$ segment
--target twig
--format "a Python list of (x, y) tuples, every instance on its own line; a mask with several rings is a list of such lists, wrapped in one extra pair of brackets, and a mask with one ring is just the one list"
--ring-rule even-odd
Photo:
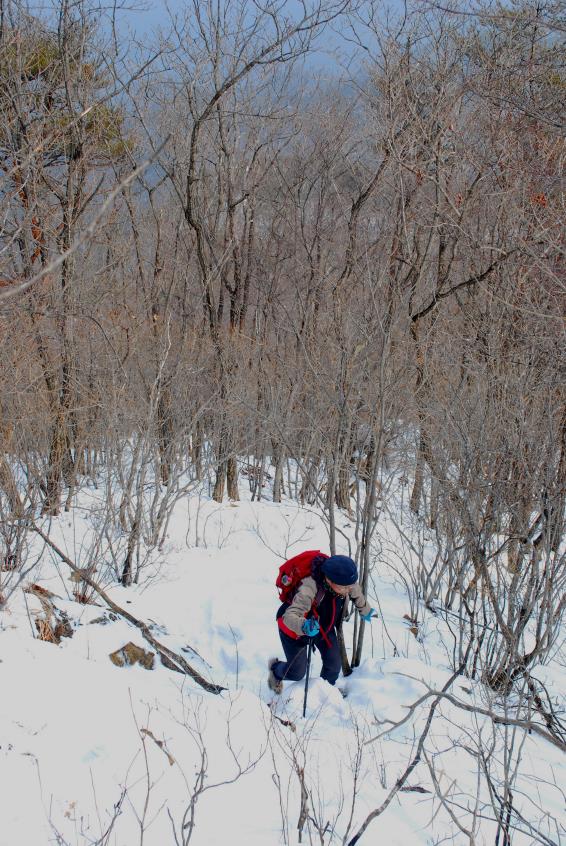
[[(530, 720), (526, 720), (499, 715), (487, 709), (460, 701), (447, 691), (446, 685), (441, 691), (432, 690), (423, 682), (427, 688), (427, 692), (408, 707), (409, 713), (399, 722), (387, 721), (392, 723), (390, 727), (365, 743), (369, 745), (391, 731), (398, 728), (407, 722), (418, 707), (429, 698), (436, 697), (436, 701), (446, 699), (455, 706), (470, 713), (477, 714), (490, 718), (494, 724), (518, 727), (530, 733), (535, 733), (554, 745), (562, 751), (566, 753), (566, 743), (544, 729), (538, 724)], [(408, 678), (414, 678), (405, 674), (397, 673)], [(448, 684), (451, 684), (455, 677), (453, 676)]]
[[(456, 672), (452, 674), (444, 686), (441, 692), (437, 694), (435, 699), (430, 708), (424, 729), (419, 739), (416, 753), (412, 760), (403, 773), (397, 780), (395, 784), (382, 804), (368, 815), (358, 831), (346, 846), (355, 846), (371, 822), (385, 811), (395, 796), (402, 788), (413, 771), (420, 762), (426, 738), (430, 729), (435, 710), (441, 699), (443, 694), (448, 690), (455, 680), (458, 677), (464, 672), (471, 646), (469, 645), (463, 660)], [(367, 745), (377, 738), (374, 738), (363, 745)]]

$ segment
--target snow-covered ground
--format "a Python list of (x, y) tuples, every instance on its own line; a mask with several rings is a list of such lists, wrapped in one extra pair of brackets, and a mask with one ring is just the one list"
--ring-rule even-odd
[[(367, 631), (363, 664), (334, 688), (318, 678), (320, 659), (315, 653), (306, 720), (302, 718), (304, 683), (288, 683), (276, 704), (266, 685), (267, 657), (282, 654), (274, 619), (278, 604), (274, 581), (282, 560), (304, 549), (328, 548), (327, 532), (319, 511), (292, 503), (250, 502), (216, 504), (201, 494), (178, 503), (158, 565), (144, 570), (139, 586), (107, 588), (115, 603), (150, 625), (153, 635), (226, 691), (217, 696), (156, 661), (154, 669), (114, 666), (108, 655), (130, 641), (150, 650), (139, 629), (109, 613), (100, 599), (86, 605), (73, 601), (69, 569), (47, 548), (25, 584), (36, 583), (53, 593), (52, 603), (71, 620), (75, 633), (57, 645), (38, 639), (34, 620), (43, 610), (38, 596), (18, 590), (0, 612), (0, 846), (42, 846), (49, 843), (161, 846), (165, 844), (273, 846), (298, 843), (302, 797), (308, 796), (302, 843), (349, 843), (370, 813), (380, 807), (415, 754), (433, 700), (429, 698), (410, 715), (407, 708), (430, 689), (440, 690), (450, 677), (451, 636), (444, 622), (426, 611), (416, 637), (404, 615), (411, 615), (406, 593), (387, 564), (398, 554), (410, 554), (398, 528), (408, 535), (420, 531), (401, 510), (381, 519), (377, 537), (379, 550), (368, 599), (382, 614)], [(512, 797), (525, 822), (512, 819), (512, 846), (542, 842), (558, 844), (564, 835), (565, 760), (559, 748), (519, 727), (493, 726), (491, 719), (440, 701), (419, 762), (390, 804), (370, 823), (358, 841), (362, 844), (494, 844), (497, 831), (488, 782), (481, 772), (480, 750), (496, 781), (506, 761), (512, 769), (520, 759)], [(84, 492), (73, 510), (50, 523), (49, 534), (80, 567), (93, 491)], [(450, 691), (461, 703), (499, 709), (480, 683), (459, 677)], [(553, 697), (565, 690), (565, 669), (557, 659), (543, 673)], [(353, 538), (353, 522), (341, 514), (339, 528)], [(409, 714), (407, 722), (386, 735), (385, 729)], [(353, 620), (344, 624), (349, 643)]]

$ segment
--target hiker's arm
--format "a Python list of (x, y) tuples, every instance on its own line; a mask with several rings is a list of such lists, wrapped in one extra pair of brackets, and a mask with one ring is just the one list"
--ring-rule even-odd
[(302, 581), (292, 602), (289, 607), (279, 619), (278, 622), (279, 628), (286, 634), (294, 639), (297, 639), (303, 636), (302, 626), (307, 615), (310, 611), (314, 600), (316, 596), (317, 588), (316, 583), (313, 578), (307, 577)]
[(367, 601), (361, 589), (360, 585), (357, 582), (350, 591), (350, 597), (359, 611), (361, 615), (367, 615), (373, 610)]

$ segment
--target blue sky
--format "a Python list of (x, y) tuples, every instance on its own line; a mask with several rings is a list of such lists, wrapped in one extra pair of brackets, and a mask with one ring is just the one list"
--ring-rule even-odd
[[(166, 29), (169, 15), (167, 9), (173, 13), (180, 12), (188, 5), (186, 0), (156, 0), (156, 2), (147, 2), (134, 10), (120, 11), (119, 16), (120, 29), (122, 33), (132, 32), (137, 40), (148, 43), (161, 27)], [(364, 52), (339, 36), (335, 27), (325, 29), (324, 35), (317, 39), (314, 51), (309, 57), (308, 62), (312, 67), (320, 72), (328, 71), (332, 73), (338, 70), (336, 54), (340, 55), (342, 62), (347, 63), (352, 59), (355, 63), (364, 61)], [(386, 7), (402, 9), (402, 0), (383, 0), (384, 18)], [(287, 7), (290, 14), (299, 9), (299, 4), (292, 0), (288, 0)]]

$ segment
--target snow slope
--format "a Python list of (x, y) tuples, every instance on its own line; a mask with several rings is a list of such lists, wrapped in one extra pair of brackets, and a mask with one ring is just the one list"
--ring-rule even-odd
[[(107, 588), (114, 602), (149, 624), (158, 640), (181, 654), (204, 676), (228, 689), (219, 696), (206, 693), (195, 682), (156, 663), (155, 669), (114, 667), (108, 655), (130, 641), (149, 649), (139, 630), (120, 618), (112, 619), (101, 604), (81, 605), (74, 601), (68, 569), (45, 547), (39, 566), (28, 579), (54, 593), (53, 603), (71, 619), (75, 634), (56, 645), (37, 639), (33, 619), (42, 610), (38, 598), (19, 589), (0, 612), (0, 846), (95, 843), (122, 846), (167, 844), (273, 846), (297, 843), (302, 794), (309, 797), (302, 843), (348, 843), (370, 813), (382, 804), (415, 754), (432, 699), (409, 714), (407, 707), (430, 689), (439, 690), (451, 676), (447, 653), (452, 639), (443, 620), (428, 613), (416, 638), (404, 616), (411, 610), (406, 596), (387, 563), (404, 542), (395, 523), (407, 533), (418, 530), (400, 510), (394, 521), (382, 516), (377, 538), (380, 550), (369, 599), (383, 614), (368, 631), (363, 664), (339, 684), (346, 697), (317, 677), (321, 662), (315, 653), (306, 720), (301, 718), (304, 683), (286, 683), (283, 695), (269, 708), (272, 697), (266, 686), (266, 660), (281, 653), (274, 617), (278, 604), (273, 580), (283, 559), (306, 548), (328, 549), (327, 532), (319, 511), (291, 503), (250, 502), (216, 504), (202, 494), (179, 503), (169, 526), (167, 545), (155, 566), (144, 571), (139, 586)], [(519, 728), (493, 727), (491, 719), (458, 708), (446, 700), (439, 703), (423, 752), (435, 767), (437, 786), (450, 802), (440, 802), (424, 756), (399, 793), (359, 838), (362, 844), (494, 843), (496, 828), (487, 782), (478, 776), (478, 747), (486, 753), (494, 773), (521, 754), (513, 801), (525, 819), (513, 836), (513, 846), (538, 842), (559, 843), (564, 833), (565, 758), (557, 747)], [(51, 522), (50, 535), (78, 565), (89, 529), (89, 503), (97, 494), (82, 492), (76, 509)], [(460, 677), (450, 690), (460, 701), (485, 707), (487, 695), (481, 684)], [(565, 690), (565, 667), (557, 660), (543, 672), (554, 696)], [(410, 719), (388, 734), (369, 742), (407, 714)], [(353, 538), (353, 523), (342, 515), (339, 528)], [(536, 839), (539, 827), (548, 840)]]

